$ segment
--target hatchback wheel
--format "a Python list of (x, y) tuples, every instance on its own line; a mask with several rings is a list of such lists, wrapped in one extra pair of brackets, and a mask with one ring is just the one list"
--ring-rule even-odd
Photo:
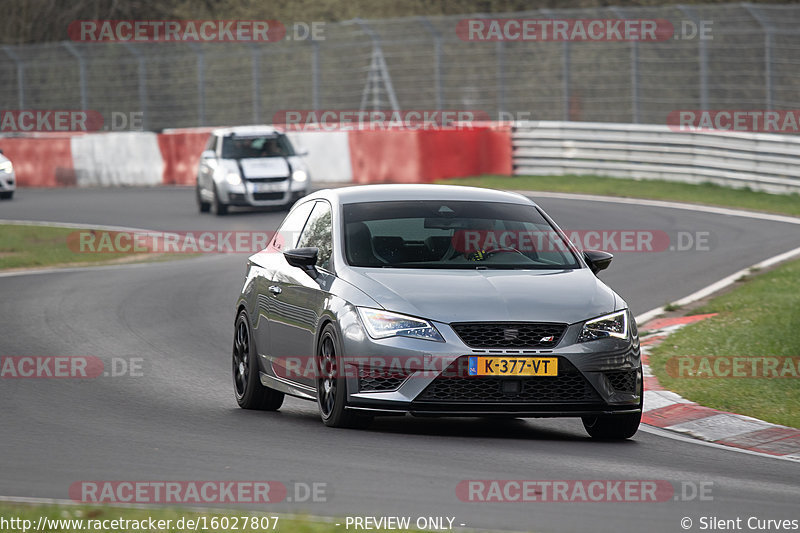
[(211, 205), (210, 203), (203, 200), (201, 195), (201, 191), (199, 183), (196, 186), (196, 200), (198, 207), (200, 213), (206, 213), (210, 211)]
[(357, 414), (347, 410), (346, 405), (347, 392), (344, 374), (344, 369), (341, 365), (339, 345), (334, 327), (328, 323), (323, 330), (317, 350), (317, 361), (320, 375), (317, 381), (317, 395), (320, 414), (323, 422), (330, 427), (365, 428), (372, 422), (372, 417)]
[(222, 203), (220, 200), (216, 185), (212, 188), (213, 192), (213, 200), (212, 205), (215, 215), (220, 216), (225, 216), (228, 212), (228, 204)]
[(257, 353), (250, 332), (249, 322), (245, 311), (241, 311), (236, 320), (232, 359), (232, 367), (234, 390), (238, 405), (244, 409), (275, 410), (280, 408), (284, 399), (284, 393), (265, 386), (261, 383), (258, 370)]

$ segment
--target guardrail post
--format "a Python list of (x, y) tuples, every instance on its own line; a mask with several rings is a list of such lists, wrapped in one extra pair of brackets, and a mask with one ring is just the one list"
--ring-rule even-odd
[(773, 68), (774, 26), (766, 19), (758, 8), (754, 5), (746, 3), (742, 4), (759, 24), (763, 30), (765, 35), (765, 60), (765, 105), (767, 109), (773, 109), (774, 101)]
[(16, 66), (17, 74), (18, 106), (20, 110), (25, 109), (25, 101), (24, 80), (25, 64), (21, 57), (15, 52), (11, 46), (3, 46), (2, 49), (14, 62)]
[(87, 80), (85, 60), (74, 45), (69, 40), (61, 43), (68, 52), (78, 60), (79, 67), (80, 99), (80, 110), (88, 110)]
[[(709, 107), (708, 98), (708, 54), (705, 39), (698, 35), (698, 49), (700, 97), (700, 108), (706, 111)], [(699, 28), (702, 22), (696, 14), (693, 8), (683, 5), (675, 6), (686, 15)]]

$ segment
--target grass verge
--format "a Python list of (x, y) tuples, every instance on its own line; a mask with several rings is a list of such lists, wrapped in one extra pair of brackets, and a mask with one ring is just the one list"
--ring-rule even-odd
[(163, 260), (189, 256), (192, 254), (158, 254), (132, 250), (128, 252), (110, 251), (93, 253), (81, 252), (78, 243), (78, 233), (85, 230), (47, 226), (25, 225), (0, 225), (0, 270), (47, 267), (105, 265), (112, 264)]
[[(650, 356), (650, 365), (662, 386), (702, 405), (758, 418), (773, 423), (800, 428), (800, 370), (798, 366), (800, 348), (800, 261), (793, 261), (768, 272), (745, 277), (736, 288), (711, 300), (701, 307), (692, 310), (691, 314), (720, 313), (704, 321), (684, 327), (673, 334), (661, 345), (654, 348)], [(765, 373), (771, 377), (692, 377), (693, 372), (706, 376), (710, 374), (749, 374), (752, 370), (752, 359), (738, 369), (725, 363), (717, 369), (713, 365), (713, 359), (705, 359), (712, 363), (711, 369), (700, 366), (701, 359), (686, 372), (679, 371), (680, 366), (667, 366), (670, 359), (684, 356), (733, 357), (791, 357), (796, 358), (787, 366), (783, 360), (774, 372), (769, 370)], [(764, 360), (760, 360), (755, 368), (764, 368)], [(671, 365), (675, 365), (678, 360), (673, 359)]]
[[(235, 531), (243, 533), (265, 533), (269, 531), (293, 533), (329, 533), (341, 531), (343, 527), (337, 527), (332, 523), (319, 522), (301, 517), (277, 517), (269, 513), (254, 513), (250, 511), (217, 510), (195, 511), (170, 508), (145, 508), (75, 505), (35, 505), (0, 502), (0, 516), (6, 520), (19, 519), (15, 524), (6, 524), (4, 531), (24, 531), (23, 526), (27, 525), (27, 531), (36, 530), (41, 516), (43, 520), (42, 530), (48, 532), (81, 532), (91, 531), (103, 533), (141, 531), (148, 531), (184, 533), (195, 530), (194, 525), (198, 524), (197, 531)], [(157, 527), (151, 530), (149, 521), (152, 517)], [(137, 521), (138, 526), (129, 521)], [(158, 520), (165, 520), (160, 525)]]
[(709, 183), (699, 184), (692, 184), (654, 180), (641, 180), (572, 175), (560, 176), (517, 176), (513, 177), (488, 175), (484, 176), (439, 181), (439, 183), (485, 187), (499, 189), (548, 191), (663, 200), (730, 207), (789, 215), (800, 216), (800, 195), (796, 194), (779, 195), (753, 191), (748, 189), (735, 189)]

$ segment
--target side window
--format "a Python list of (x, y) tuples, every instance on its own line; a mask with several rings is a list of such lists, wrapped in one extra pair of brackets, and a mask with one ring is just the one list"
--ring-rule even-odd
[(298, 248), (305, 247), (317, 247), (319, 250), (318, 255), (317, 266), (324, 269), (330, 270), (330, 264), (332, 252), (332, 217), (330, 205), (326, 202), (322, 201), (318, 201), (315, 206), (301, 235), (297, 245)]
[(312, 209), (314, 202), (306, 202), (292, 210), (284, 220), (270, 244), (269, 248), (271, 251), (282, 252), (290, 249), (297, 248), (296, 243)]

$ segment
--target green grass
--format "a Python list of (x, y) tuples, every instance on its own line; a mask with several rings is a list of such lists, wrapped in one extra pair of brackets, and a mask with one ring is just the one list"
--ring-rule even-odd
[(108, 264), (169, 259), (189, 256), (189, 254), (162, 254), (109, 252), (99, 253), (78, 252), (78, 233), (85, 230), (45, 226), (7, 225), (0, 225), (0, 270), (8, 269), (65, 266), (74, 266)]
[(692, 310), (691, 314), (720, 313), (704, 321), (680, 329), (659, 346), (653, 349), (650, 359), (651, 368), (663, 386), (705, 406), (755, 417), (769, 422), (800, 428), (800, 377), (768, 378), (722, 378), (672, 377), (665, 366), (670, 358), (684, 356), (800, 356), (800, 261), (793, 261), (768, 272), (750, 276), (730, 292), (717, 297), (702, 307)]
[[(84, 505), (35, 505), (8, 503), (0, 503), (0, 517), (6, 519), (17, 518), (31, 521), (28, 531), (35, 530), (40, 517), (58, 520), (115, 520), (119, 519), (130, 520), (171, 520), (170, 527), (153, 530), (165, 533), (169, 532), (184, 533), (195, 529), (186, 526), (186, 520), (204, 519), (208, 531), (233, 531), (233, 521), (238, 517), (237, 532), (267, 533), (271, 531), (293, 533), (325, 533), (340, 532), (344, 530), (343, 526), (337, 527), (332, 523), (325, 523), (299, 517), (279, 517), (274, 528), (274, 514), (268, 512), (262, 513), (255, 513), (248, 511), (221, 510), (217, 511), (191, 511), (172, 508), (159, 508), (141, 509), (126, 507), (92, 506)], [(63, 523), (45, 529), (46, 533), (81, 531), (80, 525)], [(108, 532), (122, 532), (127, 533), (141, 529), (118, 527), (88, 528), (85, 521), (83, 531)], [(248, 520), (248, 527), (243, 527), (244, 517), (258, 517), (259, 521), (264, 520), (263, 527), (252, 528)], [(219, 527), (223, 524), (212, 522), (212, 518), (218, 521), (222, 518), (227, 521), (228, 528)], [(23, 531), (22, 526), (14, 528), (8, 527), (2, 531)], [(178, 528), (178, 520), (184, 518), (184, 528)], [(203, 531), (203, 522), (199, 522), (198, 531)], [(107, 521), (108, 526), (115, 525)], [(143, 531), (150, 531), (147, 526)], [(161, 525), (169, 525), (166, 521)], [(122, 527), (126, 524), (119, 522)]]
[(744, 189), (735, 189), (709, 183), (699, 184), (692, 184), (653, 180), (641, 180), (570, 175), (562, 176), (512, 176), (483, 176), (439, 181), (439, 183), (485, 187), (500, 189), (531, 190), (589, 194), (674, 201), (713, 205), (800, 216), (800, 195), (796, 194), (776, 195)]

